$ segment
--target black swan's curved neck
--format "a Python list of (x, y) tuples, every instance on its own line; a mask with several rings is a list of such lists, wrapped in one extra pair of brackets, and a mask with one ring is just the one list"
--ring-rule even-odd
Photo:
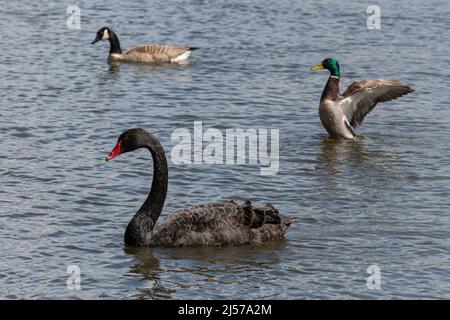
[(168, 168), (164, 150), (159, 142), (153, 136), (149, 134), (146, 145), (141, 147), (147, 148), (151, 153), (153, 160), (153, 178), (150, 192), (146, 200), (134, 216), (128, 225), (126, 230), (124, 239), (126, 244), (131, 245), (147, 245), (152, 231), (162, 211), (167, 193), (168, 181)]
[(321, 100), (328, 99), (333, 101), (338, 100), (340, 96), (339, 89), (339, 78), (334, 76), (330, 76), (322, 93)]
[(117, 36), (113, 31), (109, 31), (110, 52), (110, 54), (122, 54), (122, 50), (121, 49), (119, 40)]

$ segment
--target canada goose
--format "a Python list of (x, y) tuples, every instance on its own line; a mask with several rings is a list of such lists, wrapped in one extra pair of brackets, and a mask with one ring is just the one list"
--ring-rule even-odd
[(322, 124), (332, 138), (354, 139), (356, 137), (353, 128), (359, 127), (362, 123), (366, 115), (380, 102), (390, 101), (414, 91), (408, 86), (402, 85), (396, 80), (386, 80), (382, 79), (372, 80), (364, 80), (352, 83), (341, 96), (339, 91), (340, 69), (337, 60), (333, 58), (327, 58), (320, 64), (311, 68), (311, 70), (317, 70), (326, 69), (330, 71), (330, 76), (322, 93), (319, 108), (319, 113)]
[(106, 27), (104, 27), (97, 31), (95, 40), (91, 44), (104, 40), (109, 40), (110, 44), (110, 50), (109, 57), (111, 60), (128, 62), (149, 63), (163, 64), (164, 63), (183, 63), (190, 55), (193, 51), (199, 49), (194, 47), (186, 47), (170, 45), (163, 45), (153, 44), (139, 45), (131, 48), (122, 53), (122, 51), (118, 37), (112, 30)]
[(126, 229), (124, 237), (125, 244), (139, 246), (205, 246), (238, 245), (263, 242), (283, 238), (289, 226), (294, 219), (281, 217), (276, 209), (270, 204), (260, 207), (255, 207), (248, 201), (242, 204), (238, 204), (232, 201), (202, 204), (194, 207), (179, 210), (169, 216), (161, 224), (156, 224), (163, 208), (167, 192), (168, 182), (168, 168), (164, 150), (160, 143), (152, 134), (141, 128), (127, 130), (120, 135), (116, 145), (106, 159), (108, 161), (123, 153), (129, 152), (141, 148), (149, 149), (153, 159), (153, 178), (150, 192), (144, 203), (131, 220)]

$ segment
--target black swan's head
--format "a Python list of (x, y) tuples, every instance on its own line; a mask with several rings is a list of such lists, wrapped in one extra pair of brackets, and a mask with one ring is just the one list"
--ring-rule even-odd
[(92, 43), (90, 44), (93, 44), (99, 41), (104, 40), (109, 40), (110, 38), (111, 30), (107, 27), (103, 27), (97, 31), (96, 37)]
[(106, 158), (106, 161), (110, 161), (115, 157), (123, 153), (129, 152), (146, 146), (149, 142), (150, 134), (145, 130), (141, 128), (133, 128), (135, 129), (130, 129), (122, 133), (119, 137), (116, 145), (110, 153)]

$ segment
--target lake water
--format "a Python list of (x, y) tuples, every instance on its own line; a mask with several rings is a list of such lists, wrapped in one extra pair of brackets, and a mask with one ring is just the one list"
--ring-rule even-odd
[[(302, 1), (185, 0), (128, 4), (122, 1), (77, 1), (81, 11), (81, 30), (69, 29), (66, 25), (68, 3), (29, 1), (3, 2), (0, 7), (0, 36), (2, 40), (0, 118), (1, 150), (0, 171), (0, 298), (64, 299), (146, 299), (173, 298), (214, 299), (218, 298), (331, 299), (450, 298), (450, 193), (449, 24), (450, 6), (447, 1), (376, 1), (381, 9), (381, 30), (367, 29), (367, 3)], [(298, 217), (284, 240), (263, 245), (228, 248), (126, 248), (123, 243), (124, 228), (147, 195), (152, 171), (148, 152), (142, 150), (122, 156), (107, 164), (104, 159), (124, 129), (140, 126), (155, 134), (165, 147), (169, 162), (169, 189), (162, 219), (173, 211), (201, 203), (227, 199), (250, 200), (256, 204), (273, 203), (283, 214)], [(280, 163), (277, 175), (262, 176), (258, 165), (178, 165), (171, 161), (171, 134), (178, 128), (193, 129), (194, 121), (202, 121), (204, 129), (251, 128), (279, 129), (280, 141)], [(366, 138), (359, 142), (331, 142), (323, 139), (325, 133), (318, 116), (318, 103), (328, 72), (309, 72), (309, 68), (330, 56), (338, 58), (341, 66), (342, 90), (353, 81), (369, 78), (395, 78), (415, 89), (415, 93), (377, 106), (356, 132)], [(191, 57), (192, 64), (177, 66), (108, 65), (109, 43), (90, 44), (99, 28), (106, 24), (116, 31), (124, 48), (143, 43), (172, 43), (201, 47)], [(67, 289), (68, 265), (77, 265), (81, 271), (81, 290)], [(367, 288), (368, 267), (381, 271), (381, 289)]]

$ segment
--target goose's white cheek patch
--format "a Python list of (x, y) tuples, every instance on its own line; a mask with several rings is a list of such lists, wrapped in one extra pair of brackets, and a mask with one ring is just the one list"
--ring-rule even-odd
[(109, 34), (108, 30), (105, 29), (103, 33), (102, 40), (106, 40), (109, 39)]

